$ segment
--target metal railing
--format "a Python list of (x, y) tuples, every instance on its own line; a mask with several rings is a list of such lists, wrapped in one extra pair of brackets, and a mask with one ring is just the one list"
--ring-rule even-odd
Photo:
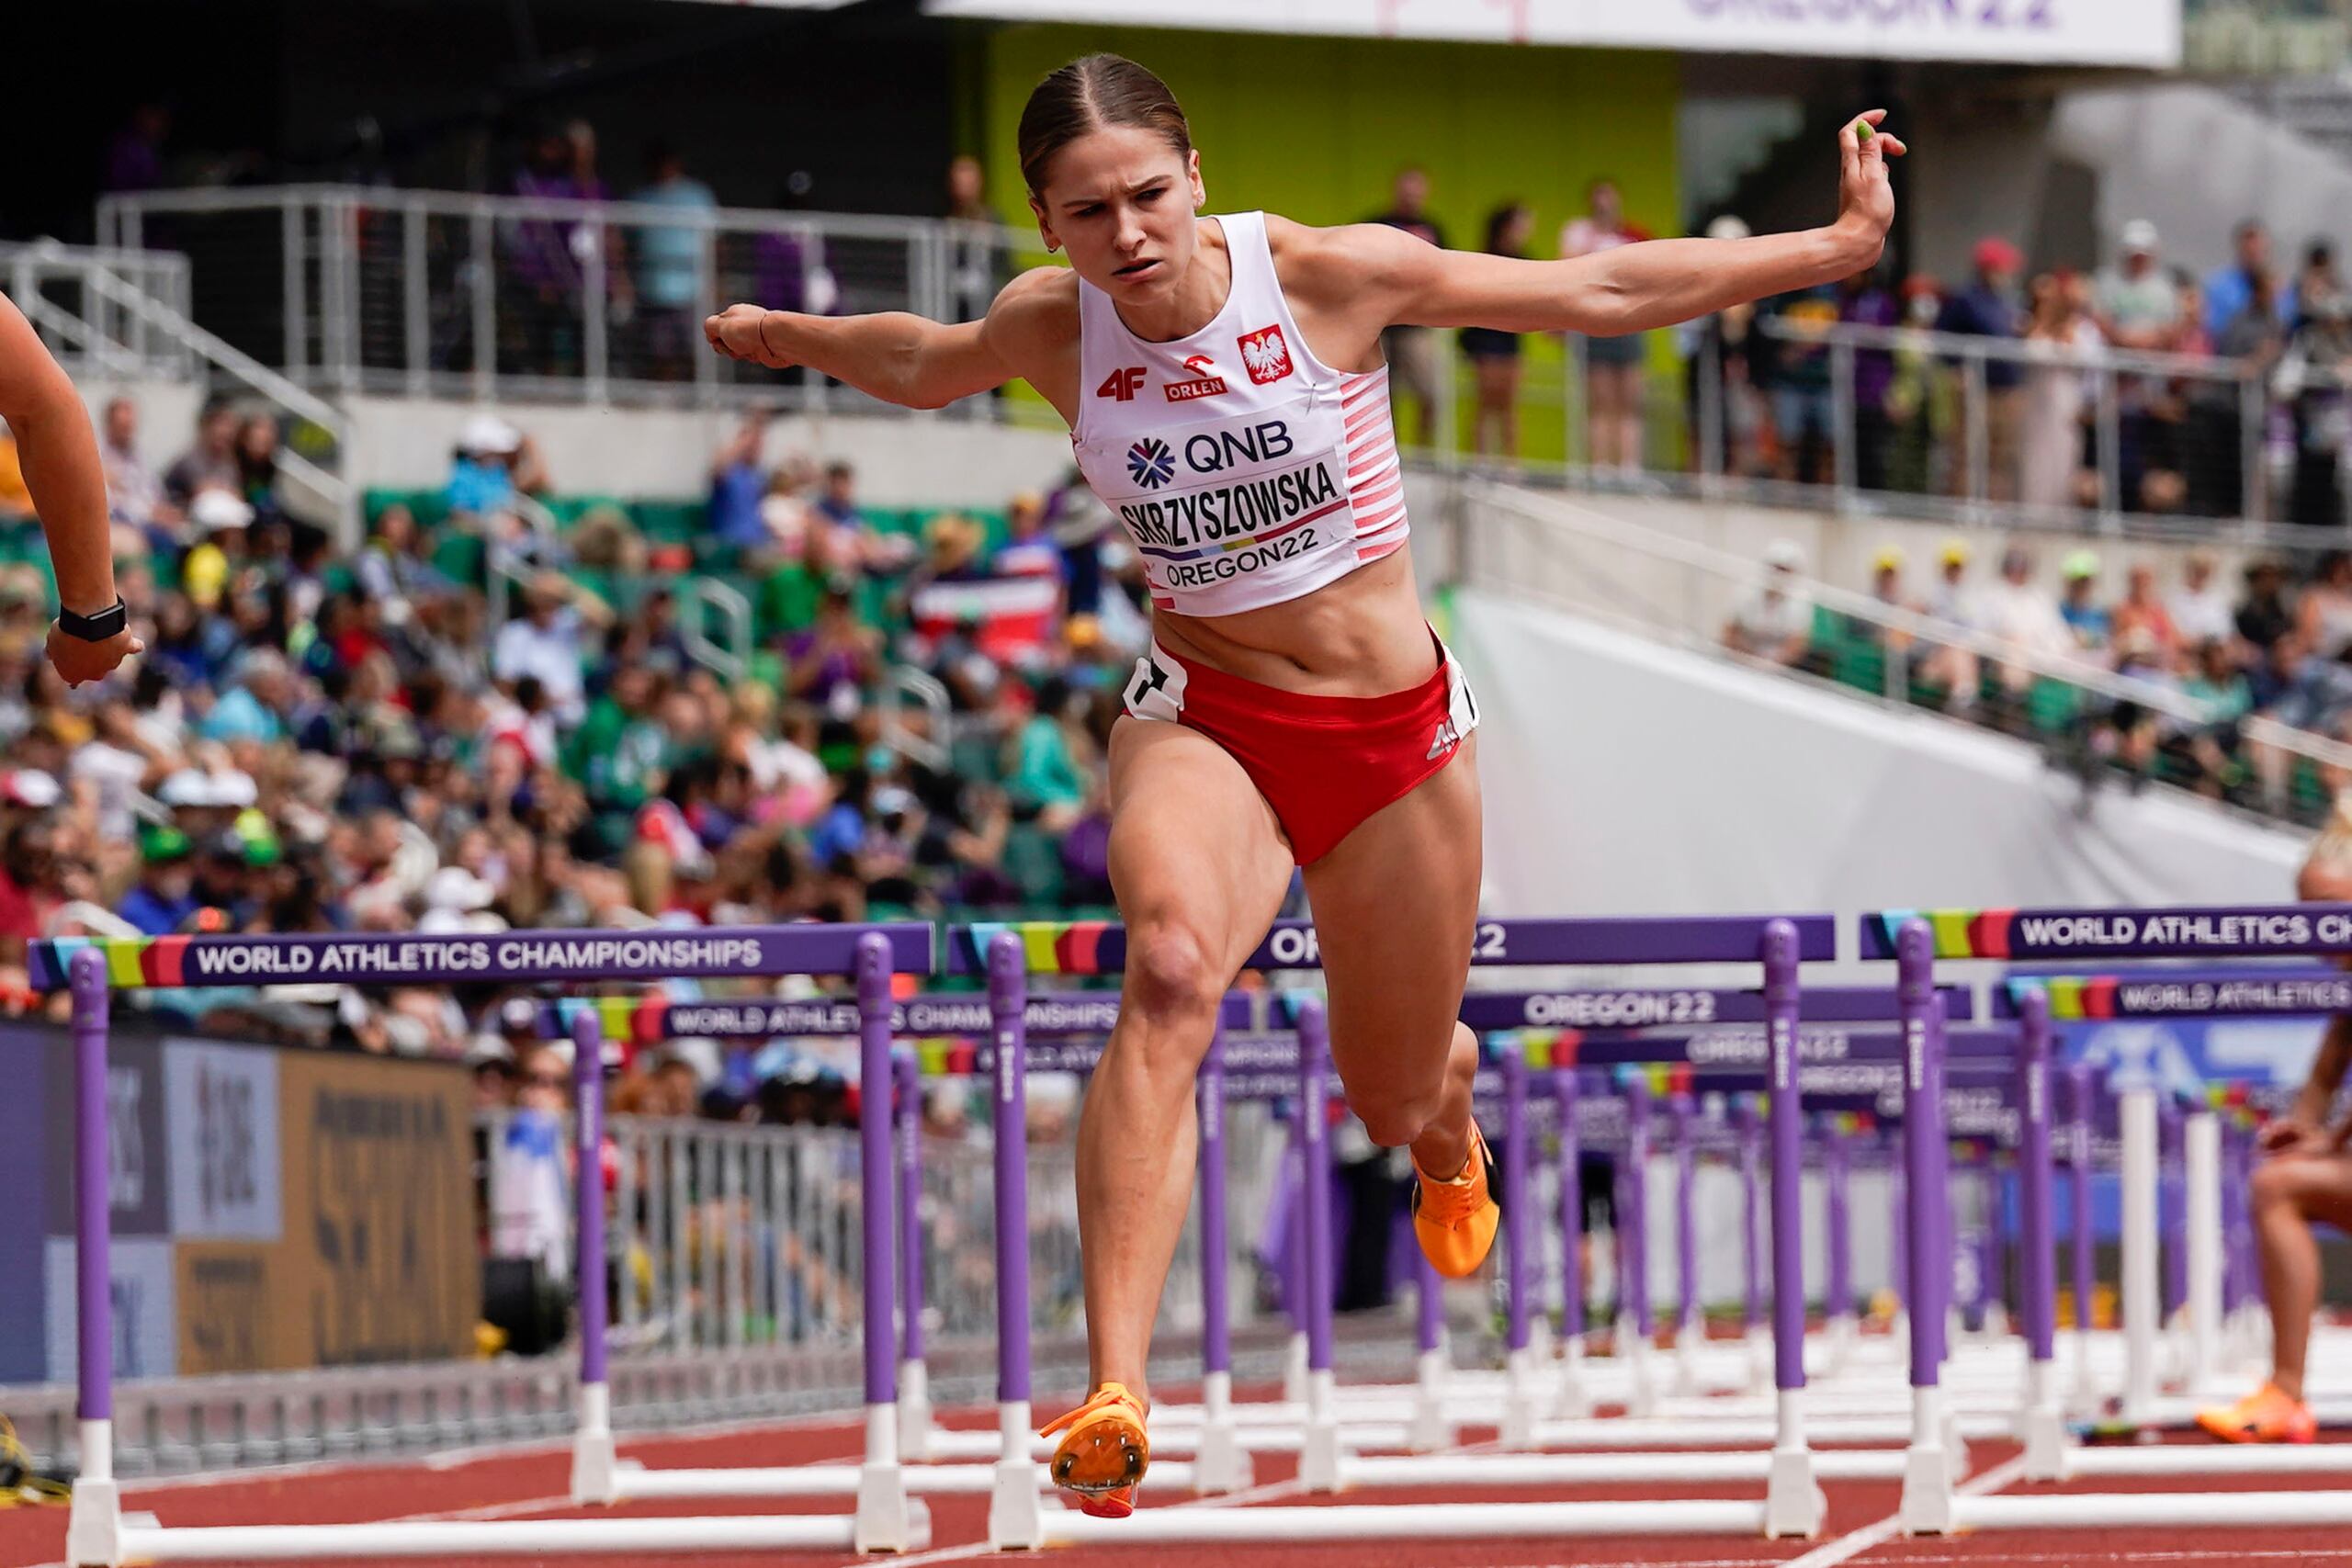
[[(608, 1123), (617, 1159), (610, 1208), (614, 1417), (619, 1425), (648, 1428), (853, 1408), (861, 1374), (862, 1190), (854, 1130), (622, 1116)], [(151, 1473), (560, 1436), (571, 1430), (577, 1366), (568, 1346), (543, 1357), (164, 1380), (119, 1386), (117, 1423), (130, 1473)], [(924, 1138), (922, 1227), (927, 1356), (944, 1397), (978, 1400), (993, 1377), (995, 1318), (992, 1160), (987, 1134)], [(1084, 1369), (1072, 1145), (1063, 1138), (1030, 1143), (1032, 1339), (1040, 1365), (1075, 1377)], [(1237, 1277), (1246, 1280), (1286, 1138), (1263, 1105), (1236, 1105), (1228, 1122), (1229, 1228)], [(39, 1462), (58, 1463), (73, 1452), (74, 1389), (65, 1384), (0, 1389), (0, 1403)], [(1188, 1218), (1158, 1325), (1174, 1372), (1201, 1325), (1196, 1213)], [(1234, 1325), (1261, 1377), (1279, 1366), (1254, 1292), (1234, 1292)], [(498, 1150), (508, 1112), (484, 1112), (478, 1124), (485, 1150)]]
[(153, 332), (146, 319), (122, 311), (100, 285), (100, 277), (123, 286), (186, 317), (192, 309), (191, 272), (187, 257), (172, 253), (118, 248), (70, 246), (46, 239), (0, 244), (0, 284), (33, 322), (56, 357), (71, 373), (153, 377), (183, 381), (196, 373), (198, 359), (184, 341)]
[[(922, 220), (325, 186), (175, 191), (104, 197), (98, 208), (98, 232), (124, 248), (165, 244), (195, 257), (200, 299), (222, 333), (305, 384), (339, 390), (493, 399), (792, 403), (813, 409), (866, 404), (869, 400), (802, 372), (772, 373), (718, 360), (703, 346), (701, 321), (733, 299), (837, 312), (903, 309), (947, 320), (959, 303), (953, 270), (972, 227)], [(215, 268), (237, 278), (213, 286)]]
[[(751, 601), (740, 589), (718, 578), (700, 576), (687, 579), (681, 603), (680, 634), (687, 655), (718, 673), (731, 685), (739, 684), (750, 675), (753, 641), (753, 620)], [(718, 637), (710, 635), (714, 619), (718, 626)]]
[[(1752, 558), (1616, 517), (1572, 500), (1474, 477), (1465, 480), (1458, 526), (1476, 537), (1456, 555), (1459, 581), (1482, 589), (1543, 603), (1658, 640), (1770, 668), (1770, 661), (1735, 654), (1725, 648), (1723, 630), (1764, 585), (1769, 571)], [(1776, 583), (1792, 599), (1848, 627), (1857, 644), (1871, 646), (1883, 659), (1883, 672), (1868, 694), (1894, 705), (1914, 703), (1914, 677), (1933, 651), (1957, 650), (1985, 671), (2009, 671), (2016, 689), (2044, 681), (2074, 694), (2064, 707), (2067, 716), (2130, 708), (2190, 729), (2229, 722), (2216, 705), (2169, 683), (2120, 672), (2050, 647), (2031, 646), (1823, 581), (1783, 573)], [(2286, 760), (2335, 774), (2352, 766), (2352, 746), (2258, 715), (2236, 721), (2242, 737)]]
[[(1747, 352), (1727, 353), (1705, 322), (1645, 339), (1631, 389), (1637, 401), (1630, 464), (1613, 422), (1596, 430), (1596, 356), (1588, 339), (1524, 333), (1512, 397), (1520, 434), (1514, 456), (1478, 459), (1479, 384), (1452, 332), (1433, 332), (1441, 389), (1421, 457), (1447, 465), (1490, 462), (1594, 488), (1655, 487), (1724, 499), (2102, 532), (2302, 541), (2352, 519), (2352, 490), (2337, 470), (2343, 442), (2297, 425), (2295, 389), (2278, 384), (2271, 364), (2111, 351), (1835, 321), (1815, 326), (1765, 311), (1750, 326), (1769, 350), (1751, 386)], [(108, 196), (99, 206), (99, 232), (118, 251), (165, 245), (192, 256), (195, 310), (220, 337), (291, 381), (317, 390), (514, 400), (879, 411), (876, 400), (802, 369), (776, 372), (718, 358), (702, 345), (702, 317), (733, 300), (839, 312), (902, 310), (940, 321), (976, 317), (1015, 268), (1050, 262), (1026, 231), (938, 220), (315, 186)], [(963, 417), (1051, 420), (1042, 401), (1009, 396), (965, 400)], [(1421, 422), (1413, 389), (1398, 380), (1400, 438), (1415, 450)]]

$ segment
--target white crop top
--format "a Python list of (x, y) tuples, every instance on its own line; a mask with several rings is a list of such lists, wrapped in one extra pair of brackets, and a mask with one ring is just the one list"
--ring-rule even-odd
[(1233, 275), (1225, 307), (1199, 333), (1168, 343), (1143, 341), (1127, 330), (1108, 296), (1080, 279), (1081, 369), (1080, 414), (1071, 435), (1078, 463), (1093, 491), (1121, 521), (1143, 560), (1154, 606), (1200, 617), (1236, 614), (1292, 601), (1402, 547), (1408, 529), (1385, 367), (1359, 375), (1334, 371), (1313, 356), (1291, 315), (1275, 274), (1261, 212), (1220, 217)]

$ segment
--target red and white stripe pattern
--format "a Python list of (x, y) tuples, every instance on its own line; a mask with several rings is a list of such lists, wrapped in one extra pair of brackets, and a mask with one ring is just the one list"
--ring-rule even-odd
[(1382, 558), (1404, 544), (1408, 530), (1401, 466), (1396, 440), (1388, 389), (1389, 373), (1385, 366), (1370, 372), (1341, 377), (1342, 412), (1347, 450), (1347, 487), (1353, 515), (1356, 556), (1360, 564)]

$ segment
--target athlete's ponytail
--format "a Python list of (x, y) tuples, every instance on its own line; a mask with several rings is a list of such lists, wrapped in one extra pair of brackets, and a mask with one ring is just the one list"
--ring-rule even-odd
[(1159, 134), (1181, 157), (1193, 150), (1187, 118), (1167, 85), (1148, 68), (1118, 55), (1097, 52), (1081, 58), (1049, 73), (1030, 95), (1018, 125), (1017, 147), (1023, 179), (1033, 196), (1043, 192), (1054, 156), (1069, 142), (1102, 127), (1134, 127)]

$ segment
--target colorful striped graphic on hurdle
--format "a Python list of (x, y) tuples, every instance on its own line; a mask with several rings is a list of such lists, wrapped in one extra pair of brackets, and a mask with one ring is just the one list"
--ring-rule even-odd
[(670, 999), (657, 991), (637, 996), (616, 996), (594, 998), (560, 998), (552, 1003), (560, 1027), (558, 1033), (566, 1038), (582, 1013), (594, 1015), (603, 1037), (609, 1042), (644, 1045), (659, 1043), (666, 1037), (664, 1021)]
[(978, 969), (985, 969), (985, 956), (999, 933), (1011, 933), (1020, 941), (1028, 971), (1032, 974), (1085, 976), (1103, 974), (1101, 948), (1105, 933), (1121, 931), (1113, 921), (1069, 921), (983, 922), (949, 930), (948, 938), (962, 958)]
[(2048, 999), (2051, 1019), (2056, 1021), (2109, 1020), (2115, 1018), (2118, 978), (2112, 976), (2014, 976), (2004, 982), (2011, 1003), (2020, 1005), (2025, 995), (2038, 990)]
[(112, 938), (65, 937), (37, 939), (28, 944), (28, 965), (29, 987), (45, 992), (66, 987), (74, 956), (87, 948), (98, 951), (106, 961), (108, 985), (116, 989), (168, 988), (182, 985), (185, 955), (192, 938), (185, 934), (154, 937)]
[(1906, 920), (1917, 919), (1927, 923), (1934, 938), (1936, 958), (2003, 958), (2010, 956), (2010, 931), (2016, 909), (1880, 910), (1867, 917), (1877, 924), (1887, 952), (1892, 953), (1896, 934)]

